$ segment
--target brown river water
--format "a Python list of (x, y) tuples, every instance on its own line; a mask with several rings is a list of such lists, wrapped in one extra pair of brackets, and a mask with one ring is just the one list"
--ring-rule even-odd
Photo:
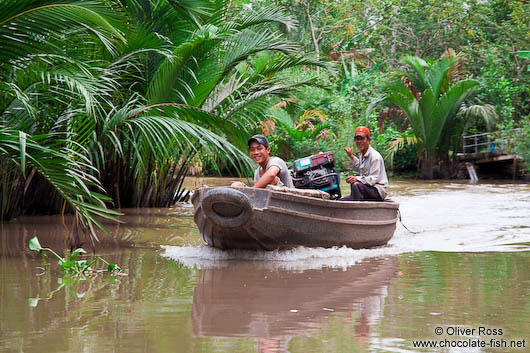
[[(0, 225), (0, 352), (373, 352), (530, 352), (530, 184), (497, 181), (469, 182), (446, 182), (391, 181), (390, 198), (399, 202), (402, 220), (389, 244), (382, 248), (355, 250), (346, 248), (318, 249), (299, 248), (287, 251), (260, 252), (222, 251), (205, 246), (193, 222), (191, 205), (184, 204), (168, 209), (126, 209), (119, 225), (107, 223), (111, 235), (101, 234), (96, 254), (124, 269), (118, 276), (99, 271), (84, 278), (61, 274), (55, 258), (29, 251), (27, 245), (30, 238), (37, 235), (43, 247), (50, 247), (62, 254), (68, 229), (60, 216), (22, 217)], [(232, 179), (205, 179), (189, 178), (186, 185), (228, 185)], [(91, 250), (90, 243), (86, 240), (85, 249)], [(71, 218), (65, 217), (65, 224), (70, 224)]]

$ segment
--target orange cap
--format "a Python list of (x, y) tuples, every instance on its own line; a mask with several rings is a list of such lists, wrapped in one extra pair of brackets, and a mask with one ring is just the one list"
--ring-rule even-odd
[(356, 128), (354, 136), (363, 136), (370, 137), (370, 131), (367, 127), (363, 126), (360, 126)]

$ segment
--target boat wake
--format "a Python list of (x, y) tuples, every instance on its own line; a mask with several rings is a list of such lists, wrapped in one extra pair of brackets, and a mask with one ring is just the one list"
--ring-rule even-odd
[(303, 271), (311, 269), (332, 268), (337, 268), (345, 270), (349, 267), (369, 258), (384, 257), (398, 254), (395, 248), (388, 246), (371, 249), (363, 249), (355, 250), (347, 247), (319, 248), (312, 248), (300, 247), (288, 250), (264, 251), (256, 251), (234, 250), (226, 251), (206, 246), (193, 247), (189, 246), (180, 247), (176, 246), (164, 246), (162, 256), (173, 259), (189, 267), (195, 267), (200, 269), (209, 268), (221, 268), (229, 266), (235, 261), (251, 261), (260, 268), (281, 269), (296, 271)]
[(187, 266), (201, 268), (222, 267), (234, 261), (253, 261), (260, 266), (296, 270), (316, 269), (326, 267), (345, 269), (368, 258), (381, 257), (424, 251), (457, 252), (503, 252), (530, 251), (530, 190), (527, 185), (465, 184), (448, 184), (443, 187), (433, 190), (420, 191), (409, 196), (393, 197), (400, 205), (403, 225), (398, 222), (395, 235), (386, 246), (377, 248), (356, 250), (345, 247), (329, 248), (306, 248), (302, 247), (289, 250), (267, 252), (243, 251), (224, 251), (204, 246), (195, 247), (187, 246), (182, 247), (166, 246), (162, 255), (180, 262)]

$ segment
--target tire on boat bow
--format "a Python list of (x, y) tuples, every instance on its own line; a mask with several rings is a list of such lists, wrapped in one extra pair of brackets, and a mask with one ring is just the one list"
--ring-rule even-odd
[(234, 228), (245, 224), (252, 214), (252, 208), (248, 196), (241, 192), (235, 189), (226, 187), (219, 187), (210, 190), (206, 193), (202, 202), (202, 208), (204, 213), (212, 222), (221, 227)]

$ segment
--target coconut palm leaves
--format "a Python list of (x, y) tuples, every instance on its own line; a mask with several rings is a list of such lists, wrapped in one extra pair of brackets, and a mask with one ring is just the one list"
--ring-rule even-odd
[[(66, 147), (67, 143), (56, 134), (49, 134), (30, 136), (21, 131), (0, 126), (0, 162), (2, 169), (2, 186), (0, 193), (2, 219), (15, 215), (17, 199), (22, 197), (31, 182), (33, 170), (28, 176), (28, 165), (35, 170), (50, 183), (80, 216), (81, 222), (95, 234), (94, 224), (103, 228), (96, 216), (111, 218), (119, 213), (108, 210), (105, 205), (110, 199), (102, 194), (103, 190), (100, 183), (90, 172), (94, 169), (84, 154)], [(13, 190), (12, 187), (19, 187), (23, 190)]]
[(418, 154), (427, 162), (424, 169), (424, 176), (431, 179), (433, 175), (432, 165), (435, 158), (442, 158), (448, 154), (448, 147), (445, 143), (454, 133), (456, 114), (466, 98), (471, 94), (478, 83), (473, 80), (463, 80), (456, 82), (452, 81), (451, 70), (458, 61), (453, 57), (445, 56), (430, 65), (420, 58), (408, 56), (402, 59), (402, 63), (412, 68), (412, 70), (397, 73), (391, 80), (390, 84), (383, 89), (386, 93), (385, 100), (396, 105), (405, 112), (410, 122), (415, 135), (420, 143), (416, 145)]
[(1, 1), (0, 6), (0, 64), (3, 68), (17, 66), (23, 69), (25, 61), (19, 59), (43, 53), (56, 54), (55, 44), (50, 38), (63, 36), (67, 33), (71, 34), (84, 30), (88, 30), (99, 38), (107, 50), (114, 51), (114, 37), (124, 39), (120, 32), (111, 23), (113, 15), (109, 8), (98, 2), (90, 1), (62, 1), (46, 0), (42, 1), (30, 0), (22, 0), (18, 1)]
[[(38, 199), (30, 196), (38, 194), (56, 195), (60, 198), (56, 213), (68, 204), (68, 208), (76, 213), (76, 219), (95, 236), (95, 226), (102, 227), (99, 217), (112, 218), (116, 213), (105, 208), (111, 199), (105, 195), (95, 169), (87, 158), (88, 152), (83, 145), (87, 140), (87, 131), (77, 130), (78, 124), (74, 117), (92, 115), (102, 110), (102, 93), (115, 86), (113, 80), (108, 80), (98, 67), (93, 65), (86, 52), (82, 56), (83, 60), (79, 60), (80, 47), (86, 47), (85, 40), (93, 46), (96, 41), (100, 47), (113, 52), (116, 39), (123, 40), (122, 34), (110, 23), (114, 20), (112, 13), (102, 3), (91, 1), (23, 1), (5, 1), (0, 3), (0, 97), (0, 154), (2, 191), (0, 197), (2, 204), (1, 219), (9, 218), (23, 211), (29, 204), (41, 203), (50, 205), (55, 197)], [(48, 188), (51, 192), (41, 193)], [(66, 43), (69, 38), (70, 48)]]
[[(281, 9), (263, 7), (257, 12), (247, 11), (236, 16), (230, 12), (229, 0), (193, 0), (47, 1), (22, 0), (0, 2), (0, 125), (5, 127), (5, 136), (27, 136), (31, 148), (14, 147), (7, 137), (0, 160), (10, 167), (10, 174), (2, 173), (5, 188), (11, 183), (19, 183), (21, 195), (43, 187), (55, 190), (81, 217), (81, 222), (90, 228), (97, 223), (96, 215), (113, 216), (105, 211), (104, 204), (119, 207), (142, 206), (169, 206), (182, 196), (182, 180), (192, 160), (198, 156), (209, 158), (212, 154), (241, 170), (248, 168), (250, 160), (238, 147), (246, 147), (246, 135), (264, 118), (267, 96), (276, 95), (283, 96), (309, 81), (286, 84), (281, 76), (282, 71), (301, 65), (326, 65), (299, 53), (297, 46), (283, 39), (274, 29), (274, 25), (295, 26), (295, 21)], [(23, 200), (10, 198), (8, 209), (21, 211)], [(50, 183), (36, 185), (35, 173)], [(50, 213), (60, 211), (55, 203), (49, 206)], [(1, 194), (7, 200), (8, 192)]]
[[(140, 94), (145, 100), (140, 102), (147, 107), (158, 107), (142, 111), (144, 116), (157, 115), (157, 119), (150, 119), (150, 123), (162, 122), (164, 116), (156, 111), (163, 108), (168, 115), (163, 126), (174, 126), (175, 121), (186, 122), (188, 136), (167, 134), (175, 139), (173, 143), (165, 143), (161, 146), (180, 146), (180, 149), (166, 152), (168, 156), (183, 155), (189, 162), (196, 152), (205, 158), (212, 153), (220, 154), (240, 167), (248, 165), (249, 159), (231, 145), (246, 149), (247, 132), (256, 126), (259, 120), (264, 118), (267, 105), (266, 99), (272, 95), (286, 95), (304, 82), (289, 84), (283, 83), (280, 73), (293, 67), (305, 65), (326, 65), (309, 57), (299, 55), (296, 45), (287, 41), (271, 29), (271, 24), (295, 25), (295, 21), (278, 8), (263, 8), (259, 13), (251, 12), (240, 15), (236, 20), (230, 21), (228, 1), (200, 1), (190, 9), (190, 16), (186, 16), (176, 28), (164, 28), (155, 16), (144, 15), (139, 17), (149, 18), (150, 23), (138, 22), (134, 26), (159, 29), (158, 37), (166, 38), (173, 46), (171, 54), (164, 57), (152, 56), (142, 64), (149, 69), (150, 75), (146, 79), (147, 89)], [(182, 15), (181, 6), (188, 2), (168, 1), (174, 9), (165, 8), (164, 16), (170, 17)], [(160, 9), (153, 2), (151, 7), (142, 5), (141, 11), (154, 13)], [(147, 125), (136, 125), (135, 129), (145, 128)], [(143, 5), (148, 5), (149, 1), (142, 1)], [(200, 16), (192, 15), (201, 12)]]

